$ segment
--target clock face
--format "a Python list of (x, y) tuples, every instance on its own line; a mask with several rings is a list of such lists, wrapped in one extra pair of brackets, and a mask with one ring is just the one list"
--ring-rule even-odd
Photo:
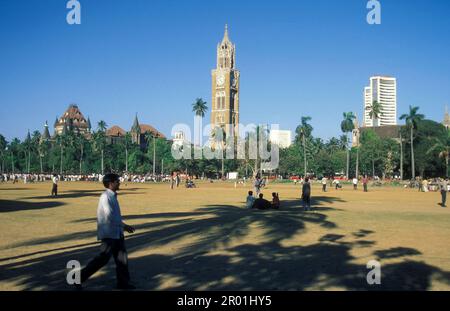
[(222, 86), (225, 82), (225, 78), (223, 74), (221, 74), (216, 77), (216, 82), (218, 86)]

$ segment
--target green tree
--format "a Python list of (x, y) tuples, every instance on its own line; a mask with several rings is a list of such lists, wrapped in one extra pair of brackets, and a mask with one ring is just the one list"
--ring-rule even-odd
[(156, 135), (149, 131), (147, 131), (144, 136), (147, 143), (147, 147), (149, 152), (150, 150), (150, 141), (154, 142), (153, 143), (153, 147), (151, 148), (153, 152), (152, 169), (153, 167), (153, 175), (155, 175), (156, 171), (156, 145), (155, 138), (156, 140)]
[(438, 153), (438, 155), (440, 159), (445, 159), (446, 175), (447, 177), (450, 176), (449, 172), (449, 168), (450, 146), (450, 130), (446, 130), (447, 134), (444, 140), (442, 140), (436, 137), (432, 137), (431, 139), (433, 143), (434, 143), (432, 147), (428, 150), (427, 155), (433, 154), (436, 150)]
[(380, 126), (379, 122), (379, 118), (381, 115), (382, 117), (382, 106), (377, 100), (373, 101), (371, 105), (366, 107), (366, 109), (369, 113), (369, 116), (372, 120), (372, 126), (375, 127), (375, 120), (377, 120), (378, 121), (378, 125), (376, 126)]
[(414, 131), (417, 127), (419, 122), (423, 120), (426, 117), (422, 114), (418, 114), (419, 107), (415, 107), (409, 106), (409, 112), (408, 114), (404, 114), (400, 116), (400, 120), (405, 120), (406, 124), (410, 131), (410, 136), (411, 158), (411, 178), (416, 178), (415, 171), (414, 147)]
[(357, 117), (352, 113), (354, 112), (344, 112), (343, 115), (343, 120), (341, 123), (341, 129), (343, 133), (347, 136), (346, 142), (347, 158), (346, 173), (346, 177), (349, 178), (349, 168), (350, 152), (348, 144), (349, 144), (349, 135), (354, 129), (354, 121)]
[(5, 171), (5, 164), (6, 152), (8, 144), (8, 143), (3, 135), (0, 134), (0, 154), (2, 162), (1, 171), (2, 175)]
[[(192, 110), (195, 114), (196, 118), (200, 118), (198, 119), (204, 118), (205, 114), (208, 109), (207, 104), (202, 98), (197, 98), (195, 102), (192, 105)], [(198, 139), (199, 139), (198, 143), (199, 145), (201, 140), (202, 134), (202, 129), (200, 125), (199, 127), (199, 133)]]
[(301, 142), (303, 149), (304, 171), (304, 176), (306, 176), (308, 171), (307, 170), (307, 156), (306, 141), (311, 135), (313, 129), (311, 125), (308, 122), (312, 120), (312, 118), (308, 116), (302, 116), (301, 119), (301, 123), (296, 129), (296, 135), (297, 133), (296, 141)]
[(106, 145), (106, 131), (107, 125), (105, 121), (102, 120), (98, 122), (98, 128), (96, 132), (95, 131), (93, 140), (94, 148), (96, 151), (100, 151), (101, 155), (101, 173), (103, 176), (104, 172), (104, 153)]

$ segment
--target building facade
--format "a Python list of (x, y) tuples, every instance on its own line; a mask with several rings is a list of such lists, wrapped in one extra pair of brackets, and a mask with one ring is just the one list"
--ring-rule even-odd
[[(364, 116), (363, 125), (364, 127), (397, 125), (397, 83), (396, 78), (385, 76), (375, 76), (370, 78), (370, 85), (364, 88), (364, 110), (363, 114)], [(369, 110), (375, 100), (376, 101), (381, 104), (381, 115), (376, 119), (371, 119)]]
[(239, 102), (240, 80), (240, 73), (236, 68), (236, 46), (230, 41), (228, 33), (228, 27), (225, 25), (225, 33), (222, 42), (217, 45), (217, 63), (216, 67), (212, 72), (212, 92), (211, 123), (212, 129), (219, 127), (223, 129), (228, 137), (233, 133), (234, 136), (237, 136), (239, 132), (238, 128), (239, 120)]
[[(149, 133), (156, 138), (166, 139), (166, 136), (152, 126), (147, 124), (140, 124), (137, 115), (136, 115), (130, 131), (129, 131), (131, 143), (139, 145), (143, 149), (147, 148), (147, 141), (146, 134)], [(115, 125), (107, 129), (106, 134), (107, 143), (112, 144), (116, 144), (121, 143), (125, 138), (127, 131), (116, 125)]]
[(90, 137), (91, 125), (89, 118), (86, 120), (77, 105), (71, 104), (61, 117), (57, 118), (54, 124), (54, 131), (55, 135), (60, 135), (68, 130), (73, 132), (79, 134), (85, 135), (86, 137)]

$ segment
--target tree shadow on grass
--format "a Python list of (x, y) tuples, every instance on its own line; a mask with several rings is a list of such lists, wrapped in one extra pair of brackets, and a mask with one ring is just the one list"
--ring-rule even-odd
[[(383, 266), (382, 286), (369, 286), (366, 281), (367, 266), (353, 263), (352, 249), (373, 241), (356, 240), (343, 242), (344, 238), (330, 232), (308, 245), (284, 246), (282, 241), (307, 232), (309, 226), (320, 226), (330, 230), (338, 226), (328, 219), (327, 212), (334, 210), (330, 208), (323, 212), (302, 213), (295, 205), (279, 210), (248, 210), (229, 205), (210, 205), (188, 213), (168, 213), (128, 216), (132, 219), (140, 219), (145, 221), (136, 226), (138, 233), (128, 236), (126, 242), (130, 253), (145, 253), (130, 259), (130, 270), (132, 277), (139, 289), (156, 290), (293, 290), (341, 288), (351, 290), (425, 290), (430, 288), (432, 279), (439, 279), (449, 285), (450, 273), (424, 263), (409, 260), (399, 263)], [(0, 280), (17, 284), (27, 290), (40, 289), (55, 289), (62, 290), (71, 288), (66, 284), (65, 266), (69, 260), (77, 259), (84, 265), (98, 253), (99, 246), (90, 244), (74, 245), (78, 248), (54, 249), (37, 258), (25, 255), (18, 260), (12, 262), (5, 259), (0, 267)], [(86, 289), (111, 290), (116, 282), (112, 260), (103, 273), (98, 274), (86, 283)], [(254, 227), (262, 228), (264, 241), (255, 240), (255, 244), (231, 244), (231, 242), (251, 234)], [(156, 253), (157, 248), (182, 241), (184, 246), (176, 248), (171, 255)], [(75, 242), (87, 232), (79, 232), (62, 238)], [(402, 254), (386, 251), (391, 256)], [(55, 238), (44, 245), (55, 243)], [(354, 239), (354, 233), (349, 233), (349, 237)]]
[(61, 206), (66, 204), (64, 202), (56, 201), (35, 202), (31, 202), (15, 200), (4, 200), (0, 199), (0, 213), (18, 212), (22, 211), (33, 210), (39, 210), (53, 208)]

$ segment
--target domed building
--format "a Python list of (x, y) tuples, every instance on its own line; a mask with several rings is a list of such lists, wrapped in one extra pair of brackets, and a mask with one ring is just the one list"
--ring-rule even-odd
[(79, 134), (85, 135), (86, 137), (90, 136), (91, 129), (91, 125), (90, 120), (85, 118), (79, 109), (77, 105), (71, 104), (61, 117), (57, 118), (54, 124), (55, 136), (60, 135), (66, 131), (69, 130)]

